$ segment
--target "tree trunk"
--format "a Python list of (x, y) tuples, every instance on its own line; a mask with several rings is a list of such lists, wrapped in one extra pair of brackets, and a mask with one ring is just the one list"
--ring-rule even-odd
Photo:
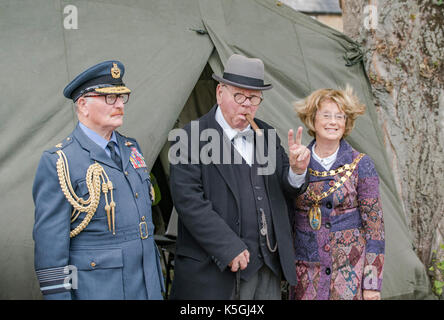
[(340, 0), (343, 12), (344, 33), (362, 45), (364, 52), (365, 65), (372, 87), (375, 104), (380, 124), (384, 134), (385, 146), (392, 163), (395, 179), (412, 234), (416, 252), (425, 265), (429, 265), (432, 249), (437, 246), (444, 233), (444, 105), (443, 67), (444, 45), (443, 17), (444, 7), (444, 0), (405, 0), (401, 1), (377, 0)]

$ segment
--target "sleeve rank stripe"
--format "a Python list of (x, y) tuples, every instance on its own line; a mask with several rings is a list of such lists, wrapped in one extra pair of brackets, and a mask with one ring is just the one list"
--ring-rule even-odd
[(65, 277), (68, 275), (64, 274), (60, 274), (62, 275), (47, 276), (43, 276), (45, 277), (39, 276), (37, 277), (40, 283), (41, 282), (55, 280), (67, 278)]
[(50, 276), (62, 275), (66, 273), (62, 271), (61, 272), (57, 272), (45, 273), (37, 273), (37, 276), (41, 277)]
[(56, 273), (39, 274), (37, 274), (38, 279), (39, 278), (56, 277), (66, 277), (64, 276), (68, 275), (63, 272), (58, 272)]
[(40, 284), (40, 288), (44, 288), (52, 286), (60, 285), (64, 285), (64, 278), (63, 280), (59, 280), (45, 281), (41, 281)]
[(39, 276), (45, 276), (60, 275), (65, 274), (65, 273), (62, 269), (61, 271), (53, 272), (39, 273), (35, 273)]
[(66, 267), (64, 266), (62, 267), (52, 268), (36, 270), (36, 273), (37, 275), (41, 274), (54, 273), (60, 272), (58, 273), (63, 273)]
[(60, 266), (62, 267), (49, 268), (36, 270), (36, 272), (40, 273), (43, 272), (48, 272), (55, 271), (59, 270), (62, 271), (67, 267), (65, 266)]
[(65, 292), (68, 290), (66, 286), (69, 285), (62, 284), (60, 285), (53, 286), (41, 287), (41, 290), (44, 295), (58, 293)]

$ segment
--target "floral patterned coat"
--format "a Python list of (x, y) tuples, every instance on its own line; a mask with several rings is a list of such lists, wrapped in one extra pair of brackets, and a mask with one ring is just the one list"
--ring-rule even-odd
[[(334, 299), (362, 299), (362, 290), (381, 290), (385, 248), (383, 216), (381, 206), (379, 191), (379, 179), (372, 160), (369, 156), (365, 155), (358, 164), (353, 173), (343, 185), (320, 202), (322, 218), (320, 230), (314, 230), (309, 226), (308, 213), (313, 203), (308, 195), (307, 191), (294, 200), (294, 213), (292, 217), (296, 258), (295, 262), (298, 280), (298, 285), (290, 288), (290, 299), (315, 299), (319, 300)], [(311, 175), (307, 172), (309, 183), (307, 190), (312, 190), (319, 195), (333, 186), (345, 173), (340, 173), (334, 176), (319, 177)], [(359, 154), (342, 138), (336, 160), (330, 170), (336, 169), (346, 164), (351, 164)], [(326, 171), (313, 157), (310, 161), (309, 168), (319, 171)], [(308, 147), (311, 151), (315, 140)]]

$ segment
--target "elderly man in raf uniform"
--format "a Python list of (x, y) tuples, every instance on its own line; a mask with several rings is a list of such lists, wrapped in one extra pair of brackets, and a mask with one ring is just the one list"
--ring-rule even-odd
[(33, 188), (33, 196), (35, 204), (35, 222), (33, 233), (35, 244), (35, 267), (41, 290), (45, 299), (162, 299), (163, 280), (158, 251), (153, 238), (154, 230), (152, 219), (151, 204), (154, 196), (147, 167), (137, 141), (119, 134), (116, 129), (122, 125), (125, 105), (129, 100), (130, 91), (122, 81), (125, 66), (117, 61), (106, 61), (91, 67), (76, 77), (64, 90), (64, 96), (74, 101), (79, 122), (73, 132), (59, 144), (43, 153), (37, 170)]

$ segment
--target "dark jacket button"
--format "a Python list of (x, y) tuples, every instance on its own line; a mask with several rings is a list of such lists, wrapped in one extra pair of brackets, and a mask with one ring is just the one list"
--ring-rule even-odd
[(331, 228), (331, 223), (330, 222), (326, 222), (325, 225), (326, 228), (329, 229)]
[(326, 268), (325, 272), (328, 276), (329, 274), (330, 276), (331, 270), (330, 268)]
[(327, 202), (326, 206), (329, 210), (330, 208), (331, 210), (332, 206), (331, 202)]

